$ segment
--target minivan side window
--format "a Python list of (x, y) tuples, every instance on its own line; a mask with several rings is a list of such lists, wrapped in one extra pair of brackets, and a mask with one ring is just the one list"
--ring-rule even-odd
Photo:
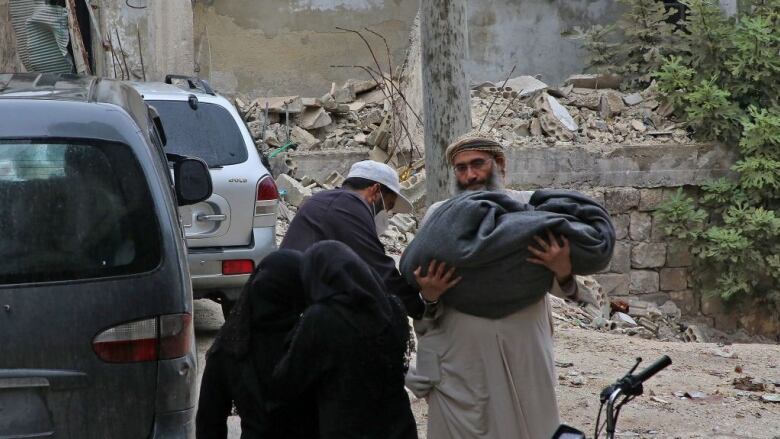
[(148, 101), (158, 112), (164, 128), (167, 140), (165, 148), (166, 152), (202, 158), (211, 167), (217, 167), (242, 163), (248, 160), (248, 154), (242, 133), (236, 122), (228, 111), (220, 105), (202, 102), (193, 108), (187, 101)]
[(162, 256), (160, 229), (148, 184), (135, 155), (127, 145), (102, 141), (84, 142), (25, 139), (21, 140), (0, 140), (0, 204), (3, 210), (0, 223), (0, 284), (59, 281), (106, 277), (146, 272), (158, 267)]

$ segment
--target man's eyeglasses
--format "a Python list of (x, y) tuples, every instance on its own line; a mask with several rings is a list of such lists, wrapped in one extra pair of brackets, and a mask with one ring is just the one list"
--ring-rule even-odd
[(485, 168), (489, 163), (489, 161), (484, 159), (475, 159), (467, 163), (460, 163), (453, 166), (454, 171), (458, 174), (465, 174), (470, 168), (476, 171), (479, 171)]

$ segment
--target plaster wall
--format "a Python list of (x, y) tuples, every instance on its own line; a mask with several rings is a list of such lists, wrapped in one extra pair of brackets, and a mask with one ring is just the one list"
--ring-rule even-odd
[[(319, 97), (329, 89), (331, 82), (366, 76), (358, 69), (331, 68), (332, 65), (352, 65), (375, 66), (371, 56), (362, 41), (355, 34), (346, 34), (335, 27), (362, 30), (367, 27), (387, 37), (394, 66), (400, 65), (409, 42), (409, 33), (419, 6), (419, 0), (232, 0), (198, 0), (194, 6), (196, 67), (202, 77), (210, 79), (215, 86), (224, 92), (242, 92), (251, 96), (297, 94)], [(516, 74), (541, 74), (545, 81), (555, 83), (583, 68), (582, 52), (576, 42), (563, 38), (560, 33), (576, 25), (587, 26), (594, 23), (612, 21), (618, 14), (613, 0), (469, 0), (469, 58), (466, 62), (466, 69), (472, 81), (502, 79), (516, 63)], [(382, 39), (366, 33), (382, 66), (386, 70), (387, 56)]]
[[(145, 70), (147, 81), (162, 81), (167, 73), (184, 74), (192, 74), (194, 70), (193, 31), (192, 5), (190, 0), (170, 0), (150, 2), (144, 9), (129, 8), (124, 1), (93, 0), (92, 4), (97, 5), (96, 14), (101, 27), (101, 35), (106, 43), (110, 40), (116, 55), (115, 59), (93, 32), (93, 48), (96, 54), (101, 54), (96, 73), (108, 77), (121, 77), (121, 69), (126, 65), (131, 80), (141, 81)], [(143, 70), (141, 61), (143, 55)]]
[(265, 0), (261, 2), (253, 0), (208, 0), (196, 2), (194, 10), (195, 30), (196, 66), (201, 77), (210, 79), (213, 85), (223, 92), (242, 92), (254, 97), (268, 95), (298, 94), (318, 97), (329, 91), (332, 81), (342, 82), (349, 78), (368, 78), (365, 73), (355, 68), (334, 68), (333, 65), (355, 65), (375, 67), (371, 54), (357, 35), (335, 29), (339, 27), (359, 30), (367, 36), (383, 69), (387, 70), (387, 53), (382, 39), (364, 31), (365, 26), (384, 36), (388, 41), (394, 66), (402, 61), (407, 44), (409, 28), (417, 10), (417, 2), (413, 0)]

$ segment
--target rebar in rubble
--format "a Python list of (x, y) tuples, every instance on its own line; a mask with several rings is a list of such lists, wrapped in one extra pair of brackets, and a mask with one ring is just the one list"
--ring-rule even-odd
[(496, 126), (507, 111), (524, 90), (525, 89), (520, 89), (520, 91), (515, 95), (514, 95), (510, 101), (493, 124), (490, 129), (492, 131)]
[[(483, 118), (477, 131), (481, 131), (484, 124), (488, 117), (493, 106), (497, 100), (499, 95), (496, 93)], [(502, 90), (506, 85), (508, 81), (511, 77), (516, 68), (516, 63), (501, 86)]]
[[(409, 110), (414, 116), (419, 124), (422, 125), (422, 119), (412, 107), (404, 94), (395, 84), (391, 73), (389, 82), (382, 69), (382, 67), (377, 58), (373, 48), (366, 38), (358, 31), (337, 26), (336, 29), (346, 32), (354, 33), (362, 40), (371, 55), (379, 75), (382, 79), (383, 84), (379, 84), (379, 81), (373, 75), (369, 73), (372, 79), (381, 87), (388, 82), (390, 83), (390, 97), (384, 89), (382, 93), (387, 97), (391, 99), (391, 107), (393, 110), (393, 114), (395, 114), (395, 110), (393, 94), (398, 93), (404, 103)], [(408, 128), (404, 122), (399, 117), (399, 121), (409, 137), (409, 143), (415, 150), (421, 158), (422, 154), (413, 141)], [(385, 42), (385, 46), (389, 56), (390, 48), (387, 44), (387, 39), (379, 33), (366, 28), (370, 32), (380, 37)], [(371, 67), (365, 66), (352, 66), (366, 69), (367, 71), (371, 71)], [(392, 72), (392, 61), (389, 59), (391, 72)]]

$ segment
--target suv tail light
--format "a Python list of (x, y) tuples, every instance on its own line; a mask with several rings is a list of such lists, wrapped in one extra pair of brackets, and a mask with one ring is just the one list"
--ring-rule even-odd
[(226, 260), (222, 261), (222, 275), (228, 275), (251, 274), (254, 270), (254, 261), (249, 259), (243, 260)]
[(119, 325), (108, 329), (100, 333), (93, 339), (92, 346), (98, 357), (107, 362), (114, 363), (122, 363), (152, 361), (160, 359), (169, 359), (183, 357), (189, 352), (193, 336), (192, 316), (188, 314), (174, 314), (161, 316)]
[(254, 216), (253, 227), (272, 227), (276, 225), (277, 212), (279, 201), (279, 193), (276, 185), (271, 175), (267, 175), (258, 181), (256, 193), (256, 199)]
[(272, 177), (269, 175), (264, 177), (258, 182), (257, 189), (257, 201), (274, 201), (278, 200), (279, 196), (278, 190), (274, 181)]

